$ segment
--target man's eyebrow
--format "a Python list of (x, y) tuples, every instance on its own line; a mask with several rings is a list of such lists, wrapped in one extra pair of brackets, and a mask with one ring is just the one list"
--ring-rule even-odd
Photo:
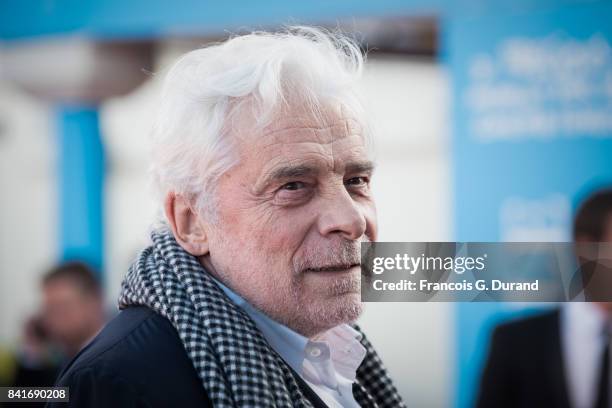
[[(297, 164), (295, 165), (286, 165), (278, 167), (267, 174), (255, 187), (255, 192), (261, 192), (269, 185), (275, 181), (282, 180), (288, 180), (296, 178), (315, 175), (320, 172), (320, 168), (314, 165), (302, 164)], [(372, 173), (376, 165), (372, 161), (367, 160), (363, 161), (357, 161), (348, 163), (345, 167), (345, 173), (349, 173), (353, 174), (360, 173)]]
[(307, 176), (311, 176), (318, 173), (320, 171), (315, 166), (304, 164), (298, 164), (294, 165), (284, 165), (276, 168), (266, 174), (264, 178), (257, 182), (254, 189), (256, 193), (260, 193), (275, 181), (282, 180), (287, 180)]
[(288, 165), (277, 168), (273, 171), (266, 177), (266, 181), (287, 179), (290, 178), (300, 177), (312, 175), (317, 173), (318, 169), (316, 167), (308, 165)]
[[(266, 178), (267, 181), (294, 178), (313, 175), (318, 173), (319, 169), (314, 166), (307, 165), (301, 164), (303, 165), (293, 165), (283, 166), (276, 169)], [(345, 167), (345, 173), (369, 173), (373, 172), (375, 165), (372, 161), (366, 160), (364, 161), (349, 162)]]
[(352, 162), (348, 163), (345, 168), (345, 172), (354, 174), (355, 173), (372, 173), (375, 167), (375, 163), (371, 161), (367, 160), (366, 161)]

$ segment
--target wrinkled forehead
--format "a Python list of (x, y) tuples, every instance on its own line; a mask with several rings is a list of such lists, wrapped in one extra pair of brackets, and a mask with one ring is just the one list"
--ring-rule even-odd
[(307, 141), (312, 143), (329, 144), (340, 140), (350, 136), (355, 137), (364, 138), (364, 129), (361, 123), (357, 120), (349, 116), (338, 115), (323, 118), (318, 118), (310, 116), (293, 116), (287, 115), (277, 119), (273, 124), (263, 129), (260, 136), (263, 140), (264, 144), (273, 143), (293, 143), (303, 141)]
[(239, 147), (240, 163), (238, 167), (242, 177), (252, 180), (253, 190), (258, 193), (266, 190), (277, 181), (308, 174), (319, 175), (332, 173), (343, 174), (354, 168), (372, 169), (373, 164), (369, 157), (363, 125), (354, 116), (346, 115), (340, 110), (326, 112), (322, 115), (305, 115), (301, 112), (285, 112), (260, 131), (243, 128), (247, 134), (252, 131), (250, 138), (240, 137)]
[(262, 136), (274, 142), (280, 142), (284, 139), (292, 143), (291, 137), (297, 139), (307, 136), (314, 142), (325, 144), (331, 143), (347, 136), (357, 136), (364, 137), (365, 130), (361, 119), (354, 114), (344, 104), (327, 104), (313, 108), (301, 103), (293, 103), (281, 110), (270, 124), (262, 129)]

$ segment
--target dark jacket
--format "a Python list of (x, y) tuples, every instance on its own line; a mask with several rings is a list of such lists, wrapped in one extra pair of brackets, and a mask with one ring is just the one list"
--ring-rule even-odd
[[(56, 408), (75, 407), (186, 407), (213, 407), (175, 329), (167, 319), (145, 307), (131, 307), (120, 312), (100, 333), (91, 343), (84, 348), (62, 372), (56, 386), (69, 386), (70, 403), (51, 403), (46, 406)], [(316, 407), (326, 407), (323, 403), (305, 383), (294, 373), (302, 391)]]
[(560, 312), (556, 310), (536, 316), (503, 324), (497, 327), (493, 334), (488, 359), (483, 373), (477, 405), (478, 408), (528, 407), (532, 408), (570, 408), (562, 358), (560, 320)]

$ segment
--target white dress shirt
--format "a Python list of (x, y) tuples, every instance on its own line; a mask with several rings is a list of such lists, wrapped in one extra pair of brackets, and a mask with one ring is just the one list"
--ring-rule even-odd
[(605, 346), (606, 337), (604, 333), (605, 325), (609, 323), (604, 312), (595, 304), (583, 302), (565, 303), (561, 311), (561, 343), (570, 403), (573, 408), (592, 408), (598, 393), (599, 375), (600, 375), (602, 354)]
[(276, 321), (254, 307), (222, 283), (215, 280), (233, 302), (243, 309), (251, 318), (271, 346), (287, 363), (312, 389), (329, 408), (354, 408), (359, 406), (352, 393), (352, 386), (356, 378), (356, 372), (365, 357), (366, 351), (360, 342), (361, 334), (347, 324), (337, 326), (312, 339), (307, 338)]

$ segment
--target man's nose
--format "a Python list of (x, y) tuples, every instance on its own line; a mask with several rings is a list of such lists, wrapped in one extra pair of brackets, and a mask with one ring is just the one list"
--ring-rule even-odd
[(354, 200), (344, 186), (324, 200), (319, 219), (319, 230), (322, 236), (326, 236), (333, 234), (340, 234), (345, 238), (351, 240), (357, 240), (366, 232), (366, 220), (364, 212), (359, 203)]

